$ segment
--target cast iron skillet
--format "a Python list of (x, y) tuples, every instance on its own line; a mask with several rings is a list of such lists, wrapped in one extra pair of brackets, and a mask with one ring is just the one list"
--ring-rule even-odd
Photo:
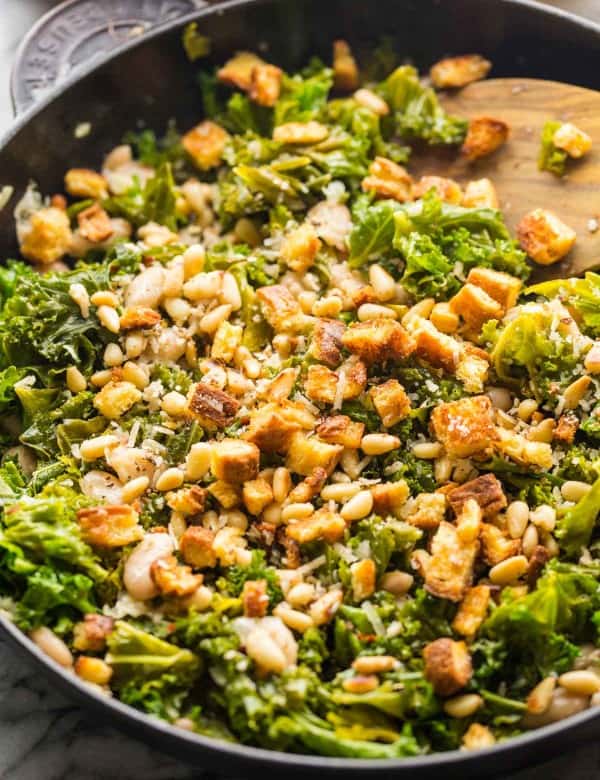
[[(388, 35), (397, 50), (423, 68), (446, 53), (479, 52), (494, 62), (493, 76), (523, 76), (564, 81), (595, 88), (600, 74), (600, 26), (526, 0), (231, 0), (211, 9), (204, 0), (70, 0), (38, 25), (22, 47), (13, 81), (13, 94), (17, 110), (26, 107), (0, 146), (0, 187), (9, 184), (16, 189), (10, 203), (0, 214), (0, 257), (9, 257), (15, 250), (12, 208), (31, 178), (38, 182), (43, 193), (61, 192), (63, 172), (69, 167), (98, 165), (102, 157), (141, 117), (159, 132), (174, 115), (183, 129), (200, 120), (200, 104), (194, 69), (187, 61), (180, 45), (183, 24), (195, 18), (201, 31), (212, 39), (212, 63), (221, 62), (237, 49), (256, 48), (289, 70), (299, 67), (314, 53), (328, 59), (334, 38), (346, 38), (356, 52), (367, 52)], [(419, 778), (497, 775), (539, 761), (598, 735), (600, 728), (600, 707), (480, 752), (447, 752), (424, 757), (393, 760), (353, 760), (287, 754), (219, 742), (176, 729), (95, 692), (49, 659), (9, 622), (0, 617), (0, 625), (15, 647), (34, 660), (59, 688), (114, 725), (168, 751), (219, 771), (243, 770), (249, 776), (266, 769), (294, 774), (315, 770), (322, 776), (397, 776)], [(91, 122), (93, 132), (78, 141), (73, 130), (80, 122)], [(138, 33), (158, 22), (159, 27), (141, 37)], [(36, 93), (45, 93), (37, 103), (31, 103)]]

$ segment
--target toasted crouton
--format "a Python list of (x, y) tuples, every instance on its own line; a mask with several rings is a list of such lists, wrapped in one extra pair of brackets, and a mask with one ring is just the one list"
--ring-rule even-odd
[(451, 309), (461, 317), (470, 333), (478, 334), (484, 323), (491, 319), (500, 319), (503, 314), (503, 307), (487, 293), (484, 289), (467, 282), (449, 302)]
[(553, 143), (556, 147), (565, 150), (570, 157), (577, 159), (580, 158), (589, 152), (592, 146), (592, 140), (590, 136), (575, 125), (571, 123), (563, 123), (555, 132), (552, 139)]
[(210, 494), (216, 499), (223, 508), (230, 509), (240, 505), (242, 500), (242, 489), (239, 483), (234, 484), (225, 482), (220, 479), (210, 484), (207, 489)]
[(368, 364), (384, 362), (388, 360), (400, 360), (409, 356), (415, 349), (415, 341), (397, 321), (386, 319), (376, 319), (352, 324), (345, 332), (342, 338), (343, 345), (351, 352), (357, 355)]
[(412, 199), (413, 179), (404, 167), (384, 157), (376, 157), (369, 167), (369, 175), (363, 179), (361, 186), (364, 192), (374, 192), (378, 196), (385, 198), (391, 198), (400, 202), (405, 202)]
[(454, 204), (460, 204), (463, 197), (462, 187), (455, 181), (451, 179), (432, 175), (428, 175), (423, 177), (413, 186), (413, 197), (416, 199), (424, 197), (431, 189), (435, 190), (438, 197), (443, 201)]
[(201, 170), (206, 170), (218, 166), (222, 160), (225, 147), (230, 135), (218, 124), (210, 120), (205, 120), (181, 136), (182, 146)]
[(474, 562), (479, 549), (479, 541), (475, 539), (470, 541), (462, 540), (457, 526), (442, 520), (432, 540), (431, 547), (431, 557), (425, 569), (425, 582), (427, 590), (436, 596), (454, 601), (461, 601), (472, 582)]
[(345, 40), (336, 40), (333, 44), (333, 65), (334, 85), (337, 90), (349, 92), (357, 89), (359, 82), (359, 73), (357, 64), (349, 45)]
[(497, 435), (494, 424), (491, 400), (486, 396), (476, 396), (438, 405), (433, 411), (431, 417), (431, 427), (438, 440), (442, 442), (448, 455), (452, 457), (464, 458), (485, 451), (495, 440)]
[(265, 318), (277, 333), (292, 333), (304, 330), (310, 322), (309, 318), (304, 315), (299, 304), (285, 285), (271, 285), (258, 288), (257, 294)]
[(448, 491), (446, 495), (449, 503), (454, 512), (459, 516), (465, 503), (470, 499), (476, 500), (482, 510), (484, 518), (491, 519), (507, 506), (507, 499), (500, 482), (494, 474), (484, 474)]
[(100, 390), (94, 398), (93, 403), (96, 409), (106, 418), (112, 420), (116, 420), (124, 414), (136, 403), (142, 398), (142, 392), (131, 383), (124, 381), (110, 381)]
[(318, 361), (332, 368), (338, 366), (342, 358), (341, 347), (342, 349), (342, 338), (346, 328), (345, 324), (339, 320), (323, 319), (317, 319), (314, 328), (310, 348), (310, 354)]
[(464, 191), (462, 205), (468, 208), (486, 208), (499, 209), (499, 200), (494, 186), (490, 179), (486, 178), (469, 181)]
[(353, 362), (349, 361), (342, 366), (339, 371), (334, 372), (322, 365), (313, 365), (309, 367), (305, 384), (305, 390), (307, 395), (311, 400), (322, 403), (333, 404), (339, 396), (342, 400), (351, 400), (357, 398), (365, 390), (367, 377), (366, 366), (361, 360)]
[(302, 429), (311, 430), (314, 425), (314, 418), (304, 407), (300, 408), (291, 401), (284, 404), (271, 403), (259, 408), (251, 414), (249, 427), (243, 435), (244, 439), (257, 445), (261, 451), (285, 453), (289, 447), (292, 435)]
[(199, 574), (193, 574), (190, 567), (186, 565), (179, 564), (174, 555), (168, 555), (153, 561), (150, 567), (151, 577), (161, 594), (168, 597), (170, 596), (181, 597), (191, 595), (202, 583), (203, 579), (203, 575)]
[(212, 546), (214, 541), (215, 533), (209, 529), (202, 526), (189, 526), (184, 532), (179, 541), (179, 548), (182, 556), (185, 563), (195, 568), (212, 568), (216, 566), (217, 558)]
[(229, 363), (233, 360), (237, 347), (241, 344), (243, 332), (242, 326), (232, 324), (226, 320), (220, 323), (214, 336), (211, 348), (211, 357), (224, 363)]
[(438, 528), (440, 524), (445, 518), (446, 506), (446, 498), (444, 494), (440, 493), (420, 493), (415, 499), (411, 499), (405, 503), (400, 512), (401, 517), (406, 520), (411, 524), (423, 530), (430, 530)]
[(462, 354), (461, 344), (454, 338), (441, 332), (428, 320), (419, 316), (410, 315), (410, 317), (404, 319), (415, 344), (415, 352), (418, 357), (437, 368), (442, 368), (451, 373), (455, 373)]
[(289, 268), (299, 273), (305, 273), (313, 264), (321, 246), (321, 241), (318, 237), (314, 227), (310, 222), (306, 222), (294, 229), (284, 237), (281, 245), (280, 252), (281, 257)]
[(167, 505), (175, 511), (185, 516), (191, 516), (196, 515), (204, 511), (207, 493), (206, 489), (197, 485), (193, 485), (181, 489), (167, 495)]
[(409, 495), (409, 489), (407, 483), (403, 480), (393, 482), (376, 484), (371, 487), (371, 493), (373, 497), (373, 512), (384, 517), (387, 515), (397, 515), (400, 511), (402, 506), (406, 501)]
[(242, 492), (244, 504), (249, 513), (258, 516), (263, 510), (267, 506), (273, 501), (273, 492), (270, 484), (264, 478), (259, 478), (247, 481), (244, 483)]
[(52, 264), (68, 253), (72, 238), (72, 234), (69, 219), (65, 211), (55, 207), (41, 209), (32, 214), (26, 227), (20, 231), (19, 237), (21, 254), (32, 262), (44, 265)]
[(251, 618), (258, 618), (262, 617), (266, 614), (269, 603), (269, 597), (267, 593), (267, 581), (263, 579), (261, 580), (248, 580), (244, 583), (241, 596), (242, 600), (244, 616)]
[(108, 193), (108, 185), (104, 176), (94, 170), (78, 168), (74, 168), (67, 171), (65, 178), (65, 189), (71, 196), (81, 198), (90, 198), (96, 200), (101, 200), (107, 197)]
[(262, 106), (271, 107), (275, 105), (280, 95), (283, 72), (280, 68), (271, 64), (261, 64), (254, 65), (251, 71), (250, 80), (249, 96), (253, 101)]
[(199, 421), (201, 425), (209, 430), (213, 430), (225, 427), (232, 422), (240, 408), (240, 403), (231, 396), (215, 387), (199, 382), (191, 387), (188, 397), (188, 409), (190, 414)]
[(467, 134), (461, 149), (462, 154), (469, 160), (472, 161), (491, 154), (495, 151), (507, 141), (509, 133), (509, 127), (504, 121), (497, 119), (483, 116), (481, 117), (472, 118), (469, 122)]
[(160, 322), (161, 316), (159, 312), (149, 307), (137, 306), (126, 308), (120, 318), (120, 329), (123, 331), (137, 329), (144, 329), (151, 328)]
[(260, 456), (260, 451), (255, 444), (240, 439), (226, 438), (214, 443), (211, 452), (211, 470), (216, 479), (231, 483), (241, 483), (255, 479), (258, 473)]
[(318, 467), (322, 468), (329, 474), (333, 471), (341, 456), (343, 449), (342, 445), (334, 445), (324, 442), (315, 436), (309, 437), (303, 432), (292, 433), (286, 464), (290, 471), (305, 476), (310, 475), (313, 470)]
[(521, 543), (519, 539), (510, 539), (495, 525), (484, 523), (481, 529), (481, 538), (484, 560), (490, 566), (494, 566), (504, 560), (519, 553)]
[(467, 282), (480, 288), (486, 292), (490, 297), (499, 303), (502, 308), (504, 314), (516, 304), (519, 295), (522, 288), (522, 281), (518, 278), (503, 272), (499, 272), (491, 269), (476, 267), (470, 270), (467, 278)]
[(94, 204), (83, 210), (77, 214), (77, 218), (79, 233), (84, 239), (92, 243), (100, 243), (107, 240), (112, 236), (114, 231), (113, 224), (107, 212), (101, 207), (99, 203)]
[(472, 667), (471, 658), (466, 645), (463, 641), (455, 641), (448, 638), (440, 638), (424, 646), (423, 654), (425, 663), (424, 675), (432, 684), (436, 693), (441, 696), (445, 697), (453, 695), (468, 683), (472, 675)]
[(314, 205), (307, 213), (307, 218), (314, 226), (318, 235), (326, 244), (335, 248), (342, 252), (347, 251), (347, 240), (353, 226), (351, 214), (349, 208), (344, 204), (323, 200)]
[(122, 547), (142, 539), (144, 534), (143, 528), (139, 523), (139, 514), (129, 505), (109, 505), (107, 506), (97, 506), (80, 509), (77, 513), (77, 518), (82, 538), (94, 547), (109, 548)]
[(363, 423), (355, 422), (345, 415), (335, 415), (322, 420), (316, 429), (317, 435), (324, 441), (330, 443), (343, 445), (345, 448), (356, 449), (360, 446), (365, 427)]
[(252, 85), (252, 71), (258, 66), (266, 64), (260, 57), (255, 54), (250, 52), (243, 51), (235, 54), (235, 56), (226, 62), (217, 72), (217, 77), (220, 81), (245, 91), (249, 91)]
[(522, 218), (516, 229), (517, 237), (521, 247), (533, 261), (541, 265), (550, 265), (560, 260), (569, 252), (576, 240), (576, 233), (549, 210), (538, 208), (527, 214)]
[(273, 140), (283, 144), (297, 145), (309, 145), (319, 143), (329, 136), (329, 129), (324, 125), (316, 121), (312, 120), (307, 122), (290, 122), (279, 125), (273, 130)]
[(475, 635), (485, 618), (490, 600), (490, 588), (486, 585), (478, 585), (470, 588), (466, 593), (460, 605), (452, 623), (452, 627), (455, 632), (467, 637), (471, 637)]
[(498, 427), (496, 431), (494, 446), (499, 452), (515, 462), (542, 470), (550, 469), (553, 465), (552, 449), (550, 444), (543, 442), (530, 441), (520, 434)]
[(322, 539), (328, 542), (333, 543), (343, 538), (346, 527), (346, 523), (342, 517), (337, 513), (329, 511), (326, 507), (317, 511), (307, 518), (290, 523), (286, 529), (287, 536), (300, 544), (304, 544), (318, 539)]
[(382, 421), (383, 426), (387, 428), (392, 426), (404, 419), (410, 414), (411, 404), (410, 400), (403, 387), (396, 379), (390, 379), (384, 383), (371, 388), (369, 393), (373, 401), (374, 406)]
[(352, 593), (353, 599), (357, 602), (361, 602), (368, 598), (374, 593), (376, 585), (376, 578), (377, 572), (374, 560), (370, 558), (365, 558), (351, 565), (350, 569), (351, 577)]
[(83, 652), (103, 652), (106, 647), (106, 641), (108, 637), (112, 632), (114, 628), (114, 619), (110, 617), (98, 614), (85, 614), (84, 619), (75, 625), (73, 631), (73, 647), (77, 650)]
[(298, 483), (291, 491), (288, 496), (289, 503), (305, 503), (311, 501), (314, 497), (320, 493), (328, 478), (328, 473), (323, 467), (315, 467), (305, 479)]
[(465, 390), (470, 393), (481, 393), (487, 380), (489, 372), (489, 360), (472, 353), (465, 348), (460, 357), (455, 373), (456, 378), (463, 383)]
[(433, 84), (437, 89), (460, 88), (471, 83), (485, 78), (492, 66), (491, 62), (477, 54), (469, 54), (453, 57), (445, 58), (435, 63), (430, 70), (430, 77)]
[(568, 444), (573, 444), (575, 437), (575, 435), (579, 427), (579, 420), (573, 413), (567, 413), (560, 416), (558, 423), (553, 433), (553, 440)]
[(493, 746), (497, 742), (489, 727), (473, 721), (463, 735), (462, 740), (462, 748), (465, 750), (478, 750)]

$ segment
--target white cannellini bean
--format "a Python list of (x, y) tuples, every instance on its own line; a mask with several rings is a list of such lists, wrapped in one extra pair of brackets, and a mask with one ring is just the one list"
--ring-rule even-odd
[(260, 627), (256, 627), (247, 636), (245, 642), (246, 653), (263, 671), (277, 674), (281, 674), (287, 667), (287, 663), (283, 651), (270, 635)]
[(99, 470), (91, 470), (83, 476), (80, 482), (80, 487), (83, 494), (90, 498), (113, 505), (122, 503), (122, 483), (115, 476), (108, 472)]
[(547, 710), (540, 714), (533, 714), (527, 713), (522, 721), (522, 725), (526, 728), (536, 728), (556, 722), (575, 714), (585, 709), (589, 706), (589, 697), (583, 695), (571, 693), (561, 687), (557, 687), (553, 692), (551, 701)]
[(141, 448), (124, 446), (118, 446), (108, 452), (106, 456), (107, 462), (111, 468), (115, 470), (120, 480), (125, 483), (141, 476), (146, 476), (151, 480), (155, 470), (155, 463), (146, 450)]
[(591, 485), (580, 481), (568, 480), (562, 484), (560, 489), (562, 495), (565, 500), (577, 503), (582, 498), (591, 490)]
[(159, 558), (170, 554), (173, 550), (173, 541), (168, 533), (148, 533), (135, 548), (125, 563), (123, 573), (123, 581), (127, 591), (132, 598), (141, 601), (145, 601), (156, 596), (158, 592), (150, 571), (152, 563)]
[(483, 701), (482, 697), (476, 694), (464, 694), (447, 700), (444, 704), (444, 709), (447, 714), (454, 718), (464, 718), (469, 717), (475, 713), (482, 705)]
[(29, 636), (36, 645), (47, 655), (60, 665), (66, 668), (73, 667), (73, 657), (70, 650), (63, 640), (59, 637), (50, 629), (46, 627), (40, 627), (30, 632)]
[(125, 295), (126, 304), (128, 307), (141, 306), (153, 308), (158, 307), (163, 295), (163, 288), (165, 271), (158, 263), (145, 269), (132, 280), (127, 289)]

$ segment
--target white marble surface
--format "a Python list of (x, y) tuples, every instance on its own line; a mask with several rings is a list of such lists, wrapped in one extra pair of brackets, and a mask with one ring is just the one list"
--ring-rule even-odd
[[(199, 768), (167, 756), (123, 735), (85, 712), (54, 691), (51, 685), (0, 637), (0, 780), (173, 780), (197, 778), (208, 780), (208, 775)], [(7, 127), (12, 115), (8, 87), (10, 63), (22, 35), (38, 16), (54, 4), (48, 0), (0, 0), (0, 133)], [(594, 744), (532, 769), (512, 775), (505, 780), (598, 780), (600, 776), (600, 744)], [(552, 4), (565, 7), (600, 18), (600, 0), (554, 0)]]

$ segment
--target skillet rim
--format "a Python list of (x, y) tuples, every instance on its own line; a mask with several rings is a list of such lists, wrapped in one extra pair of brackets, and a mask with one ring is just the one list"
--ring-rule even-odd
[[(535, 747), (554, 743), (545, 760), (556, 754), (569, 736), (574, 737), (570, 746), (590, 741), (589, 724), (600, 719), (600, 708), (590, 708), (559, 722), (537, 729), (477, 751), (442, 751), (416, 757), (384, 759), (358, 759), (283, 752), (223, 741), (186, 731), (135, 709), (92, 688), (46, 655), (19, 629), (7, 618), (0, 613), (0, 628), (12, 645), (22, 649), (46, 674), (66, 696), (70, 694), (87, 709), (99, 713), (107, 723), (114, 724), (111, 714), (115, 717), (118, 727), (134, 728), (136, 738), (142, 738), (151, 747), (174, 755), (177, 747), (185, 752), (177, 757), (193, 762), (202, 757), (210, 759), (210, 768), (216, 768), (219, 756), (229, 759), (232, 768), (245, 768), (252, 772), (265, 767), (284, 769), (296, 773), (309, 769), (318, 769), (330, 777), (344, 772), (366, 777), (386, 772), (411, 773), (416, 777), (431, 777), (441, 769), (451, 772), (450, 777), (460, 770), (469, 770), (492, 777), (506, 771), (537, 764)], [(169, 21), (101, 56), (95, 57), (90, 65), (78, 68), (21, 114), (0, 138), (0, 154), (12, 139), (44, 109), (67, 92), (70, 88), (113, 59), (192, 21), (216, 14), (223, 14), (241, 7), (261, 4), (270, 0), (228, 0), (199, 9)], [(596, 34), (600, 43), (600, 24), (569, 11), (542, 4), (536, 0), (493, 0), (504, 6), (529, 9), (541, 16), (554, 17)], [(166, 746), (153, 744), (150, 739), (159, 735), (166, 738)], [(588, 723), (588, 732), (576, 734), (577, 730)], [(501, 759), (497, 766), (493, 766), (495, 758)]]

